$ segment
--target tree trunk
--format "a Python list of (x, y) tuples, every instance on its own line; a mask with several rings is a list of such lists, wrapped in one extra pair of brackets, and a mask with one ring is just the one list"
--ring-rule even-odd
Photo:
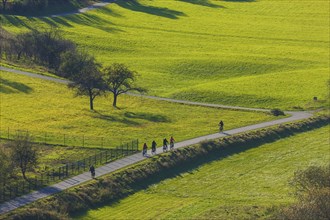
[(25, 174), (26, 170), (25, 171), (22, 167), (21, 169), (23, 177), (27, 182), (28, 180)]
[(7, 0), (2, 0), (3, 6), (3, 11), (6, 11), (6, 4)]
[(118, 94), (114, 93), (112, 94), (114, 94), (113, 107), (116, 107), (117, 99)]
[(93, 107), (93, 96), (91, 91), (89, 91), (90, 103), (90, 110), (94, 110)]

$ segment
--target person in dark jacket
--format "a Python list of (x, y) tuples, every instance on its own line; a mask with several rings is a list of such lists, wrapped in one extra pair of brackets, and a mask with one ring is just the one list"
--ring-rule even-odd
[(168, 141), (165, 137), (163, 140), (163, 152), (167, 152), (168, 146)]
[(147, 152), (147, 150), (148, 148), (146, 143), (144, 143), (143, 148), (142, 155), (145, 156), (146, 156)]
[(153, 139), (152, 144), (152, 153), (153, 155), (156, 154), (156, 147), (157, 145), (155, 141)]
[(91, 176), (94, 180), (95, 176), (95, 169), (93, 165), (91, 165), (89, 171), (91, 172)]
[(219, 122), (219, 131), (222, 132), (224, 127), (224, 124), (222, 120)]
[(174, 140), (173, 136), (171, 136), (170, 141), (170, 150), (173, 150), (174, 148), (174, 144), (175, 140)]

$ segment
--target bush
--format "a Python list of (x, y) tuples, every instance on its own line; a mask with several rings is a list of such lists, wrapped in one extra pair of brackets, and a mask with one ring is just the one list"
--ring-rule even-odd
[(316, 220), (314, 219), (322, 220), (326, 220), (330, 219), (330, 163), (327, 167), (320, 167), (312, 166), (305, 170), (301, 170), (296, 172), (293, 179), (292, 184), (296, 187), (298, 199), (297, 203), (290, 206), (282, 209), (275, 219), (292, 220), (300, 219), (309, 220)]
[(279, 109), (272, 109), (271, 112), (272, 115), (276, 116), (285, 115), (283, 111)]

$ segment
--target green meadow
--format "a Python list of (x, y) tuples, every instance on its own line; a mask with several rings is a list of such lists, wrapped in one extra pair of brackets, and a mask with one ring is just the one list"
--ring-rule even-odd
[[(96, 56), (97, 60), (105, 66), (115, 62), (122, 62), (140, 73), (139, 84), (149, 89), (149, 94), (173, 98), (251, 107), (293, 109), (308, 109), (328, 105), (329, 65), (329, 2), (322, 0), (309, 1), (239, 0), (146, 0), (130, 1), (120, 0), (105, 7), (85, 13), (61, 17), (30, 17), (1, 15), (1, 25), (9, 31), (19, 32), (34, 28), (42, 29), (53, 25), (62, 30), (66, 38), (73, 40), (83, 49)], [(312, 102), (313, 97), (318, 97), (319, 102)]]
[(230, 129), (269, 120), (276, 119), (272, 115), (265, 113), (228, 110), (185, 105), (128, 96), (119, 96), (118, 110), (112, 107), (112, 96), (104, 97), (96, 97), (95, 102), (95, 111), (89, 111), (89, 99), (85, 97), (76, 97), (73, 91), (68, 89), (66, 85), (2, 71), (0, 92), (1, 96), (1, 135), (6, 138), (8, 130), (12, 133), (16, 130), (28, 130), (33, 136), (46, 136), (48, 144), (50, 137), (61, 139), (65, 135), (68, 144), (70, 137), (76, 137), (75, 141), (81, 144), (81, 137), (84, 136), (85, 142), (92, 139), (97, 141), (95, 147), (114, 147), (138, 138), (141, 144), (146, 141), (149, 145), (153, 139), (160, 145), (162, 139), (171, 135), (175, 136), (176, 142), (208, 134), (218, 132), (218, 120), (222, 119), (225, 123), (225, 129)]
[(311, 165), (325, 165), (330, 161), (329, 148), (329, 125), (319, 129), (303, 133), (241, 152), (201, 165), (196, 168), (193, 164), (191, 169), (187, 168), (188, 171), (175, 175), (160, 182), (144, 186), (145, 189), (111, 204), (87, 212), (74, 217), (78, 219), (86, 220), (109, 219), (263, 219), (270, 216), (277, 207), (289, 204), (295, 201), (292, 188), (289, 184), (295, 171)]

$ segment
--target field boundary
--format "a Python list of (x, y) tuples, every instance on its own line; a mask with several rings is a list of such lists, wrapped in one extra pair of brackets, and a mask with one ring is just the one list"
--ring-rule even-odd
[(283, 124), (269, 128), (250, 131), (231, 136), (224, 136), (219, 140), (206, 141), (199, 144), (181, 148), (171, 152), (157, 156), (147, 160), (140, 155), (140, 163), (134, 165), (127, 163), (128, 158), (124, 159), (129, 167), (124, 169), (119, 168), (118, 171), (106, 176), (97, 178), (97, 180), (60, 193), (54, 196), (49, 197), (8, 214), (2, 217), (13, 219), (22, 219), (31, 218), (38, 219), (42, 216), (49, 216), (53, 219), (65, 219), (67, 214), (72, 214), (81, 211), (85, 211), (90, 208), (94, 208), (106, 203), (114, 202), (141, 189), (139, 186), (146, 186), (140, 182), (147, 182), (157, 173), (168, 170), (175, 167), (183, 167), (187, 164), (194, 164), (197, 166), (211, 160), (205, 155), (214, 155), (213, 160), (250, 149), (266, 143), (270, 143), (283, 138), (292, 136), (299, 133), (319, 128), (329, 124), (330, 116), (319, 116), (288, 124)]

